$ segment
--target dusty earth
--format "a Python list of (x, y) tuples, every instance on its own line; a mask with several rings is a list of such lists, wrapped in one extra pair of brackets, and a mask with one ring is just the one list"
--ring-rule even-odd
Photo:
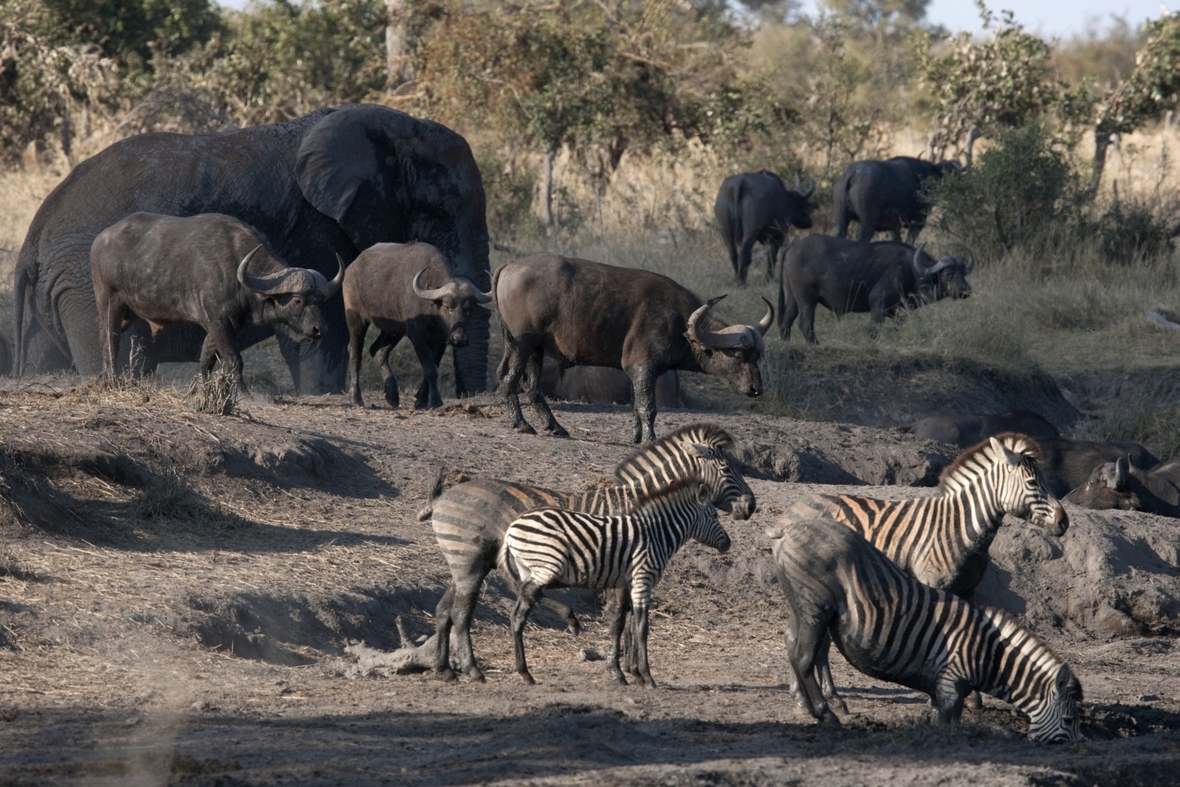
[(1151, 515), (1068, 509), (1073, 526), (1060, 540), (1013, 519), (996, 540), (982, 598), (1017, 612), (1070, 662), (1086, 690), (1083, 743), (1039, 746), (1025, 739), (1026, 720), (994, 698), (954, 729), (930, 725), (924, 696), (866, 678), (833, 658), (852, 713), (835, 732), (796, 714), (787, 690), (780, 603), (763, 532), (789, 504), (812, 492), (851, 488), (890, 497), (922, 494), (954, 451), (889, 429), (685, 410), (660, 413), (658, 431), (708, 419), (733, 432), (760, 509), (750, 521), (727, 522), (735, 547), (723, 557), (694, 544), (684, 549), (657, 590), (650, 648), (657, 690), (614, 686), (594, 654), (605, 652), (606, 634), (593, 596), (569, 592), (586, 630), (575, 640), (555, 615), (538, 610), (525, 636), (537, 686), (524, 686), (513, 672), (507, 618), (512, 596), (493, 575), (472, 631), (488, 683), (443, 683), (429, 674), (395, 674), (382, 659), (432, 632), (432, 612), (448, 577), (430, 529), (415, 517), (440, 466), (565, 489), (594, 481), (629, 453), (630, 414), (624, 407), (558, 406), (571, 440), (513, 434), (493, 397), (479, 398), (426, 413), (345, 407), (343, 397), (302, 398), (243, 405), (229, 418), (192, 412), (171, 389), (132, 386), (117, 390), (54, 379), (7, 381), (0, 394), (0, 784), (261, 785), (265, 784), (824, 785), (1171, 785), (1180, 783), (1180, 673), (1175, 635), (1180, 625), (1180, 525)]

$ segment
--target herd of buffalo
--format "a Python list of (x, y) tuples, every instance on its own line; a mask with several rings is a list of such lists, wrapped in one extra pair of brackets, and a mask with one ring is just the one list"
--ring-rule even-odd
[[(374, 104), (328, 108), (284, 123), (205, 135), (147, 134), (124, 139), (77, 166), (46, 198), (31, 223), (15, 269), (14, 376), (72, 369), (84, 375), (153, 372), (162, 361), (197, 361), (206, 376), (218, 361), (240, 389), (245, 388), (240, 351), (274, 335), (299, 393), (346, 392), (360, 406), (363, 341), (370, 325), (380, 332), (368, 349), (384, 370), (384, 398), (393, 407), (400, 402), (389, 353), (407, 335), (424, 372), (414, 406), (439, 407), (438, 368), (447, 345), (454, 347), (456, 392), (461, 396), (485, 388), (490, 320), (487, 306), (499, 312), (506, 348), (497, 374), (514, 429), (531, 433), (520, 399), (535, 409), (545, 430), (563, 436), (542, 391), (633, 401), (635, 443), (653, 442), (656, 408), (677, 400), (677, 370), (717, 374), (743, 395), (758, 396), (763, 386), (758, 364), (777, 310), (769, 303), (757, 323), (727, 325), (710, 314), (719, 297), (703, 300), (671, 279), (654, 273), (550, 254), (513, 260), (492, 273), (481, 176), (466, 140), (442, 125)], [(788, 227), (811, 228), (815, 182), (790, 188), (768, 171), (726, 177), (715, 202), (715, 216), (738, 283), (745, 283), (755, 243), (768, 245), (767, 280), (778, 270), (778, 322), (784, 340), (797, 318), (806, 341), (814, 343), (817, 304), (836, 313), (869, 312), (874, 333), (886, 317), (935, 300), (968, 298), (975, 255), (933, 257), (914, 244), (927, 216), (923, 183), (958, 170), (958, 163), (901, 158), (854, 163), (834, 184), (835, 237), (815, 234), (786, 245)], [(965, 447), (1003, 431), (1020, 431), (1040, 440), (1053, 493), (1088, 506), (1133, 508), (1180, 516), (1180, 465), (1160, 463), (1138, 444), (1070, 442), (1034, 413), (918, 421), (912, 432)], [(844, 238), (851, 220), (860, 225), (857, 241)], [(876, 231), (891, 231), (893, 241), (870, 242)]]

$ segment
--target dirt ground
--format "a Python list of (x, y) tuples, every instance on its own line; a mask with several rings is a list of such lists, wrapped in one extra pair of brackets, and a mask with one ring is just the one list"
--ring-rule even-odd
[(430, 413), (348, 408), (340, 396), (241, 405), (233, 417), (213, 417), (186, 409), (175, 392), (145, 386), (112, 391), (60, 380), (6, 381), (0, 395), (0, 784), (239, 785), (299, 784), (766, 785), (1172, 785), (1180, 783), (1180, 682), (1175, 635), (1180, 623), (1180, 525), (1152, 515), (1068, 509), (1072, 528), (1059, 540), (1015, 519), (998, 536), (981, 598), (1016, 612), (1070, 662), (1085, 689), (1083, 743), (1051, 746), (1028, 742), (1026, 720), (992, 697), (954, 729), (931, 725), (924, 695), (868, 679), (833, 656), (834, 671), (852, 712), (840, 730), (821, 729), (793, 709), (781, 636), (782, 605), (763, 532), (789, 504), (813, 492), (853, 488), (891, 498), (931, 493), (928, 487), (954, 451), (892, 430), (685, 410), (660, 413), (657, 431), (708, 419), (733, 432), (759, 509), (749, 522), (725, 520), (735, 546), (723, 557), (692, 543), (680, 553), (656, 592), (650, 650), (658, 690), (613, 685), (595, 654), (606, 652), (606, 632), (591, 594), (568, 592), (586, 628), (576, 640), (550, 612), (537, 610), (525, 635), (536, 686), (525, 686), (514, 673), (507, 619), (513, 597), (493, 575), (478, 610), (472, 637), (488, 683), (443, 683), (429, 674), (396, 674), (377, 665), (391, 652), (420, 640), (433, 630), (432, 612), (449, 575), (428, 525), (415, 516), (439, 467), (572, 489), (605, 475), (632, 450), (626, 407), (558, 406), (571, 440), (514, 434), (494, 398), (477, 398)]

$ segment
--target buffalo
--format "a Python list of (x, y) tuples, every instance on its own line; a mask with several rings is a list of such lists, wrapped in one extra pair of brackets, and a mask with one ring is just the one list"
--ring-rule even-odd
[(958, 161), (929, 162), (910, 157), (895, 157), (885, 161), (870, 160), (854, 162), (834, 183), (833, 203), (837, 237), (845, 238), (850, 220), (859, 221), (858, 241), (870, 241), (877, 231), (890, 231), (895, 242), (901, 240), (901, 226), (907, 226), (907, 243), (913, 244), (923, 228), (929, 206), (922, 196), (923, 182), (931, 178), (941, 178), (944, 173), (961, 169)]
[(751, 253), (755, 242), (769, 245), (769, 256), (767, 262), (767, 280), (772, 279), (780, 248), (784, 245), (789, 224), (804, 230), (813, 226), (811, 215), (818, 205), (808, 200), (816, 187), (812, 180), (806, 190), (801, 190), (798, 178), (795, 189), (788, 189), (777, 174), (763, 170), (759, 172), (731, 175), (723, 181), (715, 203), (715, 217), (734, 270), (736, 283), (744, 285), (751, 262)]
[(816, 304), (822, 304), (840, 317), (849, 312), (869, 312), (871, 316), (870, 333), (874, 336), (886, 317), (892, 317), (904, 308), (912, 308), (945, 298), (960, 299), (968, 297), (972, 291), (965, 278), (974, 270), (975, 254), (968, 248), (969, 260), (965, 263), (956, 257), (946, 256), (936, 261), (922, 250), (925, 243), (917, 248), (897, 242), (872, 243), (812, 234), (787, 248), (779, 274), (779, 325), (781, 338), (787, 339), (797, 316), (806, 341), (815, 344), (814, 319)]
[(399, 406), (398, 383), (389, 362), (390, 353), (403, 337), (408, 336), (425, 374), (415, 396), (415, 408), (441, 407), (442, 401), (438, 386), (438, 367), (448, 343), (460, 348), (467, 344), (466, 324), (478, 305), (491, 302), (491, 294), (483, 293), (469, 279), (453, 276), (448, 262), (434, 246), (424, 243), (381, 243), (365, 249), (349, 267), (344, 277), (343, 292), (346, 324), (349, 332), (349, 391), (352, 405), (363, 406), (360, 383), (363, 341), (370, 324), (381, 332), (369, 348), (384, 371), (384, 393), (387, 403), (395, 408)]
[(1161, 462), (1143, 446), (1137, 443), (1120, 441), (1075, 441), (1062, 437), (1038, 439), (1044, 456), (1039, 465), (1048, 488), (1059, 498), (1064, 498), (1073, 490), (1087, 482), (1093, 470), (1104, 463), (1115, 462), (1122, 457), (1128, 457), (1132, 463), (1138, 467), (1148, 469), (1156, 467)]
[(626, 370), (634, 390), (634, 442), (651, 443), (655, 438), (655, 379), (670, 369), (710, 373), (725, 377), (736, 390), (753, 397), (763, 392), (758, 363), (763, 350), (763, 336), (773, 323), (774, 309), (767, 301), (767, 313), (757, 325), (726, 325), (708, 316), (718, 297), (704, 303), (684, 287), (660, 274), (549, 254), (542, 254), (506, 263), (494, 273), (492, 290), (506, 336), (505, 357), (501, 364), (501, 394), (506, 397), (513, 428), (526, 433), (536, 433), (522, 416), (518, 393), (523, 379), (526, 398), (546, 421), (545, 430), (560, 436), (568, 434), (555, 420), (540, 391), (539, 380), (543, 356), (546, 352), (563, 365), (607, 366)]
[[(575, 366), (564, 369), (547, 355), (543, 364), (541, 382), (544, 397), (574, 402), (583, 402), (591, 404), (633, 404), (631, 379), (621, 370), (608, 367), (588, 366)], [(670, 370), (657, 378), (655, 385), (655, 402), (658, 410), (679, 407), (679, 380), (677, 370)]]
[(909, 426), (903, 427), (903, 431), (931, 440), (955, 445), (964, 449), (973, 446), (990, 437), (1006, 432), (1020, 433), (1035, 439), (1056, 437), (1060, 434), (1054, 425), (1038, 414), (1024, 410), (1016, 410), (995, 415), (985, 414), (963, 414), (932, 416), (921, 419)]
[[(241, 391), (246, 391), (239, 348), (245, 333), (265, 328), (284, 329), (292, 340), (319, 339), (328, 331), (320, 306), (339, 289), (345, 269), (338, 257), (338, 273), (330, 283), (316, 270), (287, 266), (273, 256), (250, 225), (224, 214), (201, 214), (185, 218), (136, 212), (99, 233), (92, 244), (90, 262), (104, 356), (104, 374), (114, 374), (121, 334), (140, 317), (150, 325), (152, 337), (167, 325), (185, 322), (198, 324), (206, 333), (200, 355), (200, 372), (207, 378), (218, 357)], [(143, 354), (150, 357), (153, 352), (149, 338)]]
[(1133, 464), (1127, 456), (1121, 456), (1114, 462), (1105, 463), (1095, 468), (1087, 480), (1064, 497), (1064, 502), (1099, 510), (1114, 509), (1143, 511), (1170, 517), (1180, 517), (1180, 458), (1147, 470), (1141, 469)]

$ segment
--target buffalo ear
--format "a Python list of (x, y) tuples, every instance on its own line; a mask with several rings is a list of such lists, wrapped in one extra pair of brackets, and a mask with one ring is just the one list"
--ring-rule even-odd
[(316, 209), (330, 217), (340, 225), (359, 251), (379, 242), (403, 242), (409, 238), (399, 237), (395, 223), (408, 212), (399, 209), (401, 201), (398, 197), (403, 185), (395, 181), (400, 170), (396, 148), (399, 143), (411, 144), (413, 118), (388, 108), (374, 105), (359, 105), (340, 108), (325, 116), (305, 134), (296, 155), (296, 177), (303, 195)]

